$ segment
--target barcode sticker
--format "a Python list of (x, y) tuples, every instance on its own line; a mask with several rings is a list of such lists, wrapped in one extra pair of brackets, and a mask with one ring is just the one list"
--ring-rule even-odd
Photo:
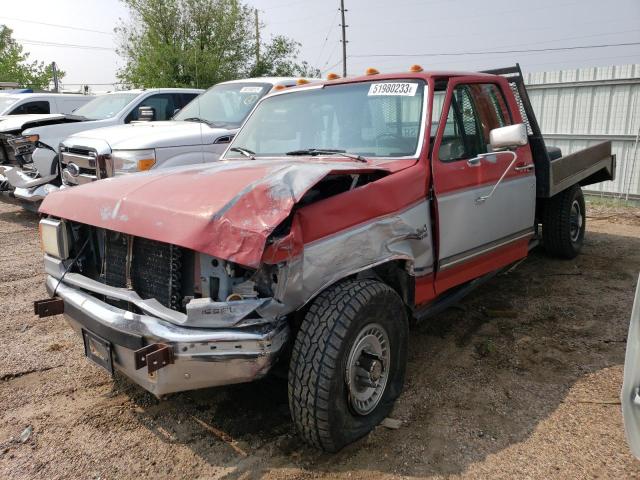
[(241, 88), (240, 93), (259, 93), (262, 91), (263, 87), (257, 86), (246, 86)]
[(377, 96), (381, 95), (386, 96), (413, 96), (416, 94), (418, 85), (417, 83), (409, 83), (393, 82), (391, 83), (376, 83), (371, 85), (368, 94), (370, 96)]

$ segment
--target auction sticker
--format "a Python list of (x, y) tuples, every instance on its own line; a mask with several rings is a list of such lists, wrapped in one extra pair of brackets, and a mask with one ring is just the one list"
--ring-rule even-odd
[(388, 82), (390, 83), (376, 83), (371, 85), (367, 96), (413, 96), (417, 93), (418, 84), (416, 83)]
[(240, 93), (259, 93), (262, 91), (263, 87), (257, 86), (246, 86), (241, 88)]

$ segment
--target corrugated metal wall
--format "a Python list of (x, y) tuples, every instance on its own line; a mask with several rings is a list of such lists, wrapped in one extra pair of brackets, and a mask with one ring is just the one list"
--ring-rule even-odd
[(638, 143), (640, 132), (640, 64), (590, 68), (526, 74), (525, 80), (533, 107), (548, 145), (560, 147), (565, 155), (605, 140), (612, 140), (613, 152), (617, 155), (617, 175), (614, 181), (589, 186), (587, 190), (640, 196), (640, 147)]

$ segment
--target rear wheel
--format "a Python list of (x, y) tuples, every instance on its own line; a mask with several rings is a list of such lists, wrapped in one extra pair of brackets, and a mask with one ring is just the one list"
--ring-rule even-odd
[(303, 321), (295, 341), (289, 371), (289, 400), (292, 417), (297, 431), (310, 445), (333, 452), (365, 435), (388, 415), (401, 391), (404, 379), (408, 334), (408, 322), (404, 304), (396, 292), (383, 283), (371, 280), (346, 281), (328, 289), (315, 299)]
[(585, 205), (584, 197), (580, 186), (575, 186), (561, 192), (547, 200), (542, 217), (543, 231), (543, 239), (545, 250), (551, 255), (563, 258), (571, 259), (577, 256), (583, 245), (586, 224)]

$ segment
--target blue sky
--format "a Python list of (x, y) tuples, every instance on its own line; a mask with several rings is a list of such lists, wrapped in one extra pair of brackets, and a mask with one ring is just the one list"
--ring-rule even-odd
[[(476, 54), (471, 53), (640, 42), (640, 0), (539, 0), (535, 2), (520, 0), (345, 0), (347, 11), (348, 66), (349, 74), (359, 74), (371, 65), (382, 71), (404, 70), (414, 62), (430, 69), (472, 70), (520, 63), (526, 71), (545, 71), (579, 67), (634, 63), (640, 63), (640, 45), (564, 51)], [(57, 62), (67, 71), (66, 84), (80, 83), (99, 84), (116, 82), (115, 72), (122, 63), (114, 52), (115, 40), (109, 32), (129, 13), (119, 0), (31, 0), (27, 9), (22, 2), (3, 2), (0, 20), (14, 30), (14, 36), (22, 40), (34, 59)], [(302, 43), (301, 58), (324, 71), (341, 72), (340, 18), (338, 12), (339, 0), (245, 0), (258, 9), (267, 34), (284, 34)], [(405, 54), (466, 53), (465, 55), (441, 56), (374, 57), (369, 55)], [(38, 42), (61, 43), (100, 47), (100, 49), (86, 49), (37, 44)], [(106, 33), (69, 29), (27, 22), (22, 20), (72, 26)]]

